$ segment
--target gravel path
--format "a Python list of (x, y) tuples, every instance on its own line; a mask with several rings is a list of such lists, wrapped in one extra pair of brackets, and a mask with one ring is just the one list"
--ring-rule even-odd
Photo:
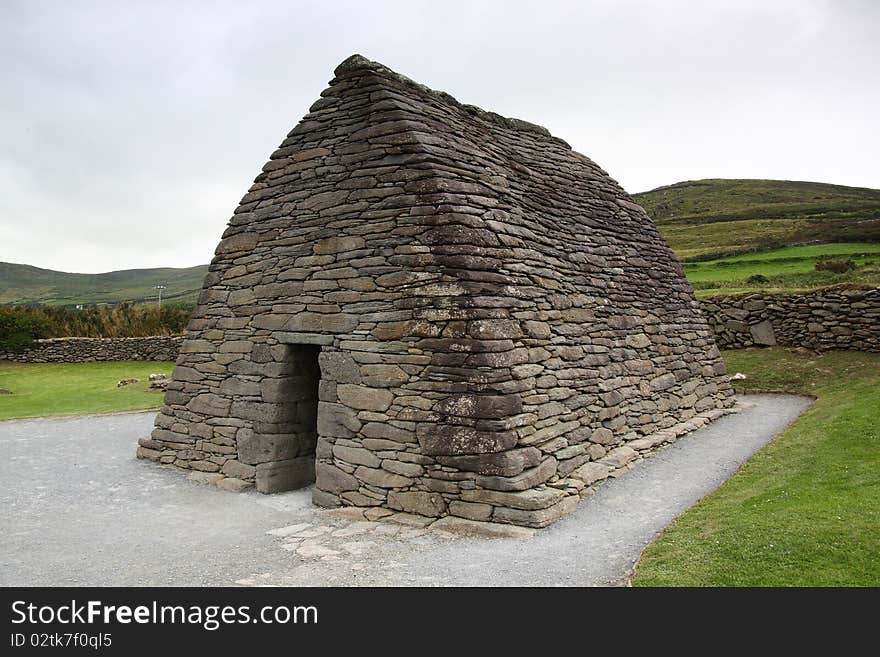
[(799, 416), (811, 404), (808, 398), (786, 395), (752, 395), (739, 398), (753, 406), (679, 439), (619, 478), (607, 481), (572, 514), (529, 538), (468, 538), (421, 527), (359, 521), (311, 507), (309, 490), (269, 496), (229, 493), (188, 480), (177, 471), (134, 459), (135, 440), (152, 428), (153, 413), (0, 422), (0, 527), (0, 585), (227, 585), (232, 584), (331, 585), (601, 585), (622, 583), (646, 544), (675, 517), (727, 479), (741, 463)]

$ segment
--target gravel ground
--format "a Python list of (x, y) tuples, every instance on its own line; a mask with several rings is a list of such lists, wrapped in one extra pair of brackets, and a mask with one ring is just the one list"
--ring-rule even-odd
[(178, 585), (182, 586), (243, 585), (607, 585), (623, 583), (642, 550), (669, 522), (732, 475), (741, 463), (797, 418), (810, 404), (809, 398), (787, 395), (752, 395), (739, 398), (752, 406), (686, 436), (642, 462), (624, 476), (606, 482), (572, 514), (529, 538), (468, 538), (430, 529), (360, 521), (313, 508), (308, 490), (271, 495), (229, 493), (188, 480), (179, 471), (134, 459), (136, 440), (152, 428), (153, 413), (0, 422), (0, 483), (0, 585)]

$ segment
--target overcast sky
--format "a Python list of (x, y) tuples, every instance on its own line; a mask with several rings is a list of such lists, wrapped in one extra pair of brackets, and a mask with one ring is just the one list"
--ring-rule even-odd
[(67, 271), (96, 272), (139, 267), (189, 266), (208, 262), (228, 218), (267, 158), (326, 86), (336, 65), (355, 51), (468, 103), (541, 124), (605, 167), (630, 193), (693, 178), (726, 177), (808, 180), (880, 188), (880, 0), (590, 1), (303, 1), (169, 2), (2, 1), (0, 13), (0, 259)]

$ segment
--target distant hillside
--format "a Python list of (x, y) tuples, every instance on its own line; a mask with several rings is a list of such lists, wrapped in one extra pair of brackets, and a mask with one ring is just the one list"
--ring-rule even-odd
[(68, 305), (84, 303), (110, 303), (124, 301), (142, 302), (156, 299), (155, 285), (164, 285), (168, 288), (163, 291), (163, 300), (194, 302), (200, 289), (207, 270), (207, 265), (184, 268), (133, 269), (99, 274), (85, 274), (69, 273), (37, 268), (27, 265), (0, 262), (0, 304), (24, 304), (37, 303), (51, 305)]
[(633, 195), (655, 221), (661, 232), (682, 260), (696, 260), (796, 245), (837, 242), (880, 242), (880, 190), (809, 182), (736, 179), (707, 179), (682, 182)]

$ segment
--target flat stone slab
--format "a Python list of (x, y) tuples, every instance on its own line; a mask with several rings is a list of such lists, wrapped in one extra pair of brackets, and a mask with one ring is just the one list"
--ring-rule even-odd
[[(240, 585), (606, 585), (623, 583), (645, 546), (678, 515), (723, 482), (747, 459), (809, 406), (810, 398), (788, 395), (753, 395), (742, 398), (745, 408), (681, 438), (642, 461), (621, 476), (604, 482), (571, 513), (548, 528), (536, 531), (452, 518), (424, 527), (423, 517), (400, 514), (372, 522), (384, 514), (361, 510), (322, 511), (312, 506), (310, 489), (265, 496), (254, 492), (235, 494), (180, 477), (177, 471), (134, 459), (131, 446), (152, 429), (154, 413), (143, 413), (0, 422), (0, 482), (0, 586), (78, 585), (83, 586)], [(486, 537), (479, 533), (534, 531), (531, 536)]]
[(311, 523), (300, 523), (294, 525), (273, 529), (266, 532), (269, 535), (283, 537), (293, 535), (303, 531), (312, 526)]
[(512, 538), (525, 539), (532, 538), (537, 530), (531, 528), (505, 524), (476, 521), (451, 516), (447, 516), (436, 521), (430, 526), (431, 530), (448, 532), (468, 536), (476, 536), (496, 538)]

